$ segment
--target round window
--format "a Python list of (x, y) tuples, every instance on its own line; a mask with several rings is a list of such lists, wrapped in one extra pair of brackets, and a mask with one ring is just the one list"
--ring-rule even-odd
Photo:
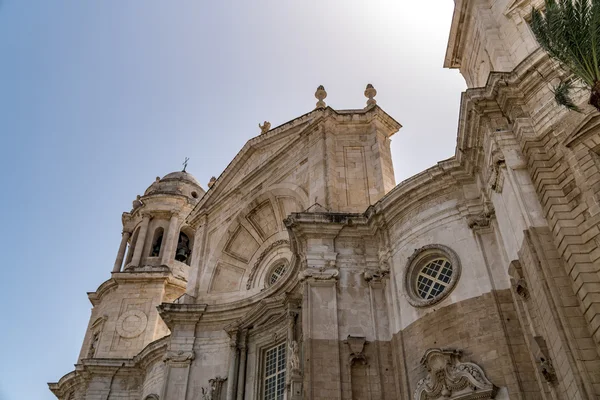
[(442, 257), (431, 261), (424, 265), (419, 271), (416, 282), (416, 291), (420, 298), (427, 300), (433, 299), (444, 291), (449, 285), (452, 274), (452, 264), (447, 259)]
[(454, 287), (460, 274), (460, 262), (456, 253), (446, 246), (438, 245), (429, 245), (415, 251), (408, 261), (405, 278), (405, 289), (408, 295), (408, 300), (413, 306), (420, 307), (428, 306), (436, 303), (440, 301), (448, 295)]
[(280, 264), (273, 269), (269, 277), (269, 285), (272, 285), (277, 282), (280, 278), (280, 277), (284, 275), (287, 269), (285, 264)]

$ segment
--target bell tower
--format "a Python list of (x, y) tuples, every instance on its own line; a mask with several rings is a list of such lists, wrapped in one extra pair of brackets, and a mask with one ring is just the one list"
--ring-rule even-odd
[(172, 302), (185, 292), (189, 273), (191, 256), (194, 251), (194, 231), (184, 224), (184, 218), (204, 194), (204, 190), (192, 175), (184, 171), (170, 173), (162, 178), (157, 177), (142, 196), (138, 196), (133, 202), (132, 210), (122, 214), (123, 233), (110, 279), (105, 282), (95, 291), (87, 294), (93, 306), (90, 320), (79, 359), (96, 358), (126, 358), (134, 356), (149, 343), (168, 334), (169, 330), (156, 311), (156, 306), (164, 302)]

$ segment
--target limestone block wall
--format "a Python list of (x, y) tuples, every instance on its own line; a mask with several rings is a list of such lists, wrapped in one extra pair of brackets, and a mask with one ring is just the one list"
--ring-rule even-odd
[[(79, 360), (87, 358), (131, 358), (140, 352), (147, 344), (168, 334), (168, 329), (156, 310), (160, 303), (173, 301), (185, 291), (185, 282), (174, 282), (167, 284), (168, 277), (163, 274), (154, 275), (150, 272), (133, 277), (113, 279), (104, 283), (97, 292), (89, 294), (94, 304), (90, 321), (80, 353)], [(120, 276), (129, 275), (121, 272)]]
[(524, 1), (506, 0), (495, 1), (487, 0), (468, 1), (464, 0), (456, 0), (455, 5), (455, 12), (444, 66), (450, 68), (459, 68), (469, 87), (484, 87), (490, 73), (496, 71), (510, 72), (537, 48), (539, 48), (527, 23), (532, 5), (538, 7), (543, 4), (543, 0)]
[(390, 140), (384, 132), (383, 128), (374, 123), (369, 125), (357, 125), (343, 124), (324, 128), (326, 133), (328, 180), (331, 190), (329, 210), (341, 212), (362, 212), (370, 205), (376, 202), (395, 186), (395, 179), (391, 159)]
[(536, 399), (537, 388), (533, 377), (536, 372), (529, 360), (527, 352), (523, 345), (524, 341), (515, 312), (510, 290), (490, 292), (441, 307), (408, 325), (400, 332), (394, 335), (393, 344), (397, 352), (397, 363), (404, 398), (410, 398), (418, 381), (426, 376), (427, 371), (420, 364), (420, 360), (426, 350), (434, 347), (461, 349), (465, 360), (473, 362), (482, 367), (490, 381), (501, 388), (495, 399), (521, 398)]
[[(478, 235), (470, 229), (465, 218), (458, 210), (457, 193), (454, 194), (434, 199), (409, 216), (410, 225), (400, 222), (390, 225), (390, 235), (394, 252), (392, 258), (391, 284), (389, 288), (392, 300), (393, 313), (392, 334), (400, 331), (415, 321), (440, 308), (496, 290), (506, 289), (511, 286), (500, 254), (496, 236), (492, 234)], [(435, 306), (422, 308), (416, 308), (408, 302), (404, 284), (408, 260), (418, 249), (430, 245), (441, 245), (449, 247), (457, 254), (461, 265), (461, 273), (456, 285), (449, 295)]]

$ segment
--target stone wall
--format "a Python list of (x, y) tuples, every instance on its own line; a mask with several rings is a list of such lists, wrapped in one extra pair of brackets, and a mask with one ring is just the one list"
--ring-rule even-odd
[(398, 374), (403, 383), (408, 385), (408, 393), (412, 394), (416, 387), (418, 380), (425, 377), (426, 371), (420, 364), (421, 358), (428, 348), (447, 348), (463, 350), (463, 359), (477, 364), (482, 367), (490, 381), (502, 389), (496, 399), (518, 398), (535, 399), (535, 395), (528, 396), (528, 392), (536, 393), (535, 382), (532, 378), (535, 373), (523, 344), (524, 340), (512, 302), (512, 295), (508, 289), (472, 298), (437, 309), (409, 325), (400, 333), (394, 335), (393, 342), (399, 358), (399, 368)]

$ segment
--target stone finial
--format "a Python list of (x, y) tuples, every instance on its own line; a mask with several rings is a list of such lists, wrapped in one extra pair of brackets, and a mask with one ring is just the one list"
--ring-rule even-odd
[(317, 89), (315, 93), (315, 97), (319, 100), (316, 104), (316, 109), (325, 108), (326, 104), (323, 100), (327, 97), (327, 93), (323, 85), (320, 85)]
[(271, 123), (267, 121), (264, 121), (262, 126), (260, 123), (258, 125), (261, 130), (261, 134), (265, 134), (266, 133), (270, 130), (271, 126)]
[(208, 187), (211, 188), (214, 184), (216, 181), (216, 177), (212, 176), (214, 177), (211, 177), (208, 183)]
[(369, 83), (366, 87), (364, 94), (368, 99), (367, 102), (367, 107), (370, 107), (376, 104), (378, 102), (373, 98), (376, 96), (377, 92), (373, 85)]

